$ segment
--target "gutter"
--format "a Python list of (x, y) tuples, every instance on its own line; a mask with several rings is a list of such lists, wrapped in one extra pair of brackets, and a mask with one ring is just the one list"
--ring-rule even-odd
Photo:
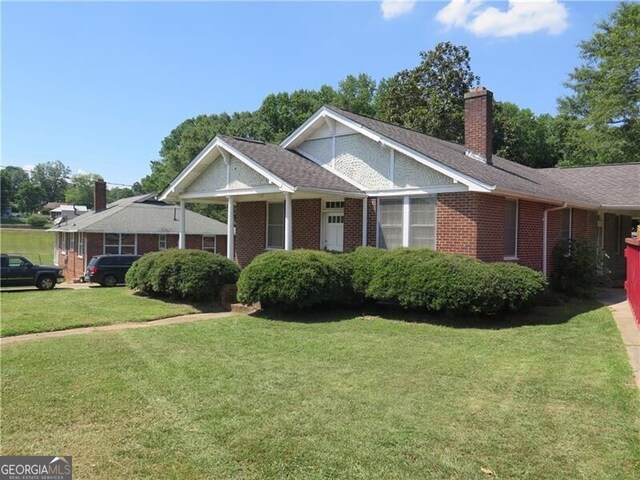
[(568, 203), (564, 202), (562, 206), (545, 209), (543, 213), (543, 252), (542, 263), (543, 275), (548, 279), (547, 266), (547, 252), (548, 234), (547, 230), (548, 224), (548, 213), (551, 212), (565, 209), (568, 207)]

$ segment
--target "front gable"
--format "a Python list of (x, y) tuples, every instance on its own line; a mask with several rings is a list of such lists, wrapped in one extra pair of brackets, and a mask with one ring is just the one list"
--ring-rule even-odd
[(185, 188), (184, 193), (188, 194), (193, 193), (214, 192), (224, 190), (235, 190), (270, 185), (269, 180), (245, 164), (236, 157), (230, 156), (228, 165), (224, 158), (220, 155), (201, 173), (196, 177), (194, 181)]
[(297, 148), (298, 152), (364, 190), (391, 190), (407, 188), (417, 188), (440, 187), (454, 184), (454, 180), (450, 177), (429, 167), (402, 153), (389, 146), (384, 145), (352, 130), (345, 134), (320, 138), (312, 138), (304, 141)]

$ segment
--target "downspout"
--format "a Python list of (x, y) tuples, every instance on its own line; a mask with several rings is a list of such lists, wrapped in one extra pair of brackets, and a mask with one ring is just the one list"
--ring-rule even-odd
[(547, 268), (547, 240), (548, 234), (547, 230), (548, 224), (548, 213), (551, 212), (561, 210), (567, 208), (568, 206), (567, 202), (564, 202), (562, 206), (545, 209), (543, 213), (543, 256), (542, 261), (543, 275), (548, 279)]

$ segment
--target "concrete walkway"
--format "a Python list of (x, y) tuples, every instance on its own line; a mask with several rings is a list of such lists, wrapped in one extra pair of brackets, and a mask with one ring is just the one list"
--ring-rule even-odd
[(640, 389), (640, 330), (637, 326), (629, 304), (626, 299), (626, 292), (622, 289), (602, 289), (597, 296), (598, 301), (609, 307), (621, 335), (623, 343), (627, 351), (634, 375), (636, 386)]
[(63, 337), (100, 332), (115, 332), (130, 329), (136, 329), (167, 325), (189, 323), (205, 320), (221, 318), (238, 314), (233, 312), (220, 312), (216, 313), (202, 313), (179, 316), (144, 322), (129, 322), (103, 326), (75, 328), (51, 332), (46, 332), (4, 337), (0, 338), (0, 346), (34, 340)]

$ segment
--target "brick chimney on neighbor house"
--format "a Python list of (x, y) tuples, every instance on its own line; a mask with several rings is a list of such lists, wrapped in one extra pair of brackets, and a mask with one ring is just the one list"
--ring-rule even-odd
[(493, 96), (492, 92), (483, 87), (476, 87), (465, 94), (465, 133), (464, 137), (466, 150), (474, 156), (479, 158), (487, 164), (492, 165), (492, 147), (493, 124), (492, 118), (493, 108)]
[(106, 182), (102, 180), (97, 180), (94, 184), (94, 207), (95, 213), (106, 209), (107, 202), (106, 191)]

